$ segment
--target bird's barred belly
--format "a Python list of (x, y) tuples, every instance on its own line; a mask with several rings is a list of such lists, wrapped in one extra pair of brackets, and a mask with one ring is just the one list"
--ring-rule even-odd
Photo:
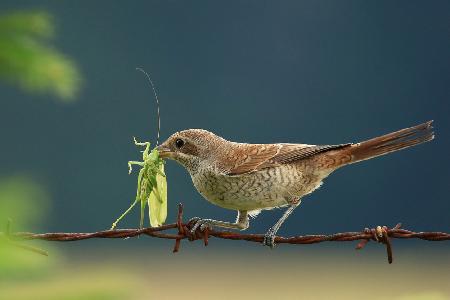
[(203, 170), (197, 173), (192, 178), (194, 185), (202, 196), (212, 203), (224, 208), (239, 210), (252, 210), (267, 209), (277, 207), (284, 206), (319, 187), (324, 176), (313, 174), (306, 168), (300, 168), (294, 165), (286, 165), (277, 167), (263, 169), (259, 171), (247, 174), (234, 176), (223, 175), (209, 170)]

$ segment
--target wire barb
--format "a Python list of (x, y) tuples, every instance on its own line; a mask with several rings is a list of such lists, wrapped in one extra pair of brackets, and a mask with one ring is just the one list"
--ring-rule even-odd
[[(31, 240), (36, 239), (50, 241), (61, 241), (61, 242), (82, 240), (96, 238), (125, 238), (134, 237), (142, 235), (153, 237), (175, 240), (173, 252), (178, 252), (181, 244), (181, 240), (186, 239), (193, 241), (203, 239), (204, 246), (208, 245), (210, 237), (233, 240), (241, 240), (260, 243), (264, 240), (264, 234), (242, 234), (238, 232), (222, 231), (208, 228), (206, 231), (197, 230), (193, 235), (190, 231), (194, 222), (183, 223), (183, 205), (180, 203), (178, 207), (177, 219), (175, 223), (154, 227), (138, 229), (124, 229), (108, 230), (91, 233), (47, 233), (39, 234), (24, 232), (10, 233), (0, 233), (0, 236), (5, 235), (11, 239), (20, 240)], [(387, 245), (386, 247), (388, 262), (392, 263), (393, 259), (391, 239), (395, 238), (400, 239), (410, 239), (415, 238), (430, 241), (439, 241), (450, 240), (450, 233), (440, 232), (414, 232), (402, 228), (400, 223), (390, 229), (385, 226), (378, 226), (372, 229), (366, 228), (360, 232), (352, 232), (338, 233), (327, 235), (308, 235), (288, 237), (275, 237), (276, 244), (312, 244), (324, 242), (337, 242), (360, 241), (355, 249), (362, 249), (371, 240)], [(178, 234), (164, 233), (168, 230), (177, 230)]]
[[(372, 229), (366, 228), (364, 229), (364, 233), (371, 237), (367, 239), (363, 239), (360, 243), (357, 244), (356, 249), (357, 250), (363, 249), (365, 245), (371, 240), (373, 240), (386, 245), (387, 257), (390, 265), (393, 261), (393, 256), (391, 240), (389, 238), (389, 229), (385, 226), (377, 226), (376, 228)], [(391, 231), (400, 229), (402, 223), (398, 223)]]
[(177, 223), (176, 224), (178, 229), (178, 233), (180, 237), (176, 239), (174, 247), (173, 252), (174, 253), (178, 252), (180, 247), (182, 237), (183, 237), (186, 231), (183, 225), (183, 220), (182, 222), (183, 214), (183, 206), (180, 202), (178, 205)]

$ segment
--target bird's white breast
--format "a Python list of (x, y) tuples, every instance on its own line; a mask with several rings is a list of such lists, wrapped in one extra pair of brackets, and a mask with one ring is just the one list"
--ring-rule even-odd
[(304, 195), (311, 192), (321, 184), (321, 179), (308, 175), (303, 174), (297, 166), (293, 165), (283, 165), (264, 169), (250, 173), (234, 176), (228, 176), (207, 168), (199, 169), (195, 174), (191, 174), (192, 180), (194, 185), (201, 195), (212, 203), (225, 208), (236, 210), (253, 210), (268, 209), (287, 205), (291, 201)]

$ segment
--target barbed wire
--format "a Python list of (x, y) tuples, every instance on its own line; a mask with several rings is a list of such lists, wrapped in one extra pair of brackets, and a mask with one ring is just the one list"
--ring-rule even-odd
[[(97, 238), (129, 238), (144, 235), (152, 237), (175, 240), (173, 252), (178, 252), (181, 244), (181, 240), (186, 239), (193, 241), (202, 239), (206, 247), (209, 241), (209, 237), (233, 240), (242, 240), (252, 242), (262, 243), (264, 238), (264, 234), (244, 234), (237, 232), (233, 232), (217, 230), (207, 228), (203, 231), (199, 230), (193, 233), (190, 232), (194, 222), (183, 223), (183, 204), (178, 204), (177, 222), (157, 227), (137, 229), (122, 229), (108, 230), (90, 233), (40, 233), (20, 232), (12, 233), (9, 221), (5, 233), (0, 233), (0, 236), (4, 236), (18, 247), (36, 252), (41, 254), (48, 255), (45, 251), (34, 247), (17, 243), (18, 240), (41, 240), (66, 242)], [(288, 237), (283, 237), (279, 236), (275, 237), (275, 244), (311, 244), (334, 241), (339, 242), (360, 241), (356, 247), (357, 250), (362, 249), (371, 240), (386, 245), (388, 262), (392, 264), (393, 258), (391, 238), (404, 239), (410, 239), (415, 238), (430, 241), (439, 241), (450, 240), (450, 234), (443, 232), (415, 232), (401, 228), (401, 223), (392, 228), (384, 226), (378, 226), (372, 229), (366, 228), (362, 231), (358, 232), (352, 232), (338, 233), (327, 235), (308, 235)], [(176, 229), (179, 233), (164, 233), (166, 231)]]

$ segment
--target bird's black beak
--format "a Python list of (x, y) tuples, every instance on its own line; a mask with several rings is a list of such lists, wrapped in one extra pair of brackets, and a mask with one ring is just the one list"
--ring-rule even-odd
[(165, 145), (160, 145), (157, 147), (156, 148), (159, 154), (160, 158), (166, 158), (170, 157), (172, 152), (169, 148), (164, 146)]

